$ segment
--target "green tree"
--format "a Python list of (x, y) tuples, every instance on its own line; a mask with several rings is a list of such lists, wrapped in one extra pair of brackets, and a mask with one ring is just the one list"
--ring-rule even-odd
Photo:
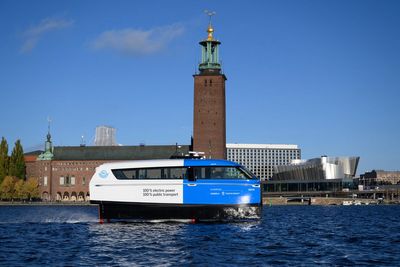
[(40, 197), (39, 190), (39, 186), (38, 179), (36, 178), (30, 177), (24, 184), (24, 191), (23, 189), (25, 199), (31, 200), (35, 198), (39, 198)]
[(1, 199), (9, 200), (13, 200), (15, 193), (15, 184), (17, 179), (13, 177), (9, 176), (6, 176), (3, 180), (0, 186), (0, 189)]
[(1, 184), (3, 180), (8, 174), (8, 166), (9, 162), (8, 149), (8, 144), (5, 138), (3, 136), (0, 145), (0, 184)]
[(17, 140), (14, 147), (10, 158), (9, 165), (9, 174), (10, 176), (14, 176), (21, 179), (25, 179), (25, 163), (23, 149), (20, 140)]

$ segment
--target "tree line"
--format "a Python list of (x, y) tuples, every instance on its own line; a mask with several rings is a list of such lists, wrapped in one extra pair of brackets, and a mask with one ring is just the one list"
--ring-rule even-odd
[(31, 200), (39, 197), (38, 179), (31, 177), (27, 179), (23, 148), (20, 139), (16, 141), (10, 156), (8, 154), (8, 144), (6, 139), (3, 136), (0, 145), (0, 200)]

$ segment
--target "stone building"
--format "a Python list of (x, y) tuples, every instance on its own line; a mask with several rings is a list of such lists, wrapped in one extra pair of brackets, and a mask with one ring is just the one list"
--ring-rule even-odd
[(400, 171), (391, 171), (377, 170), (373, 170), (370, 172), (364, 172), (366, 173), (360, 175), (360, 178), (359, 183), (362, 185), (368, 186), (383, 185), (391, 185), (400, 184)]

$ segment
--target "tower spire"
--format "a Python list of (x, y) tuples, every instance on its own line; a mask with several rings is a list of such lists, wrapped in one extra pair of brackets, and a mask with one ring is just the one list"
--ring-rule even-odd
[(214, 29), (212, 28), (211, 19), (212, 21), (212, 16), (216, 15), (216, 12), (212, 11), (205, 10), (204, 12), (209, 16), (209, 21), (208, 30), (207, 28), (208, 35), (207, 39), (208, 41), (212, 41), (213, 39), (213, 33)]
[(50, 125), (51, 121), (50, 117), (47, 118), (48, 124), (48, 128), (47, 139), (45, 142), (45, 151), (41, 154), (39, 155), (37, 159), (40, 160), (51, 160), (53, 157), (53, 148), (51, 138), (50, 129)]
[(207, 29), (207, 39), (199, 42), (202, 47), (202, 57), (201, 62), (199, 66), (200, 73), (214, 73), (219, 74), (221, 69), (221, 65), (219, 61), (219, 45), (221, 44), (218, 40), (214, 39), (213, 32), (214, 34), (214, 29), (211, 24), (212, 16), (216, 15), (216, 12), (212, 11), (205, 10), (206, 15), (209, 16), (209, 23)]
[(47, 141), (50, 142), (51, 138), (50, 130), (51, 118), (49, 117), (47, 118), (48, 124), (48, 128)]

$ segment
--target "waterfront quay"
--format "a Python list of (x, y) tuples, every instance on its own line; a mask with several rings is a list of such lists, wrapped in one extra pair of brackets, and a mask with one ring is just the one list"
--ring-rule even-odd
[(277, 204), (275, 205), (298, 204), (327, 205), (340, 205), (344, 203), (348, 203), (350, 201), (354, 203), (367, 204), (400, 204), (400, 185), (384, 185), (373, 189), (365, 190), (353, 190), (331, 191), (291, 191), (269, 192), (263, 192), (263, 204), (266, 205)]

